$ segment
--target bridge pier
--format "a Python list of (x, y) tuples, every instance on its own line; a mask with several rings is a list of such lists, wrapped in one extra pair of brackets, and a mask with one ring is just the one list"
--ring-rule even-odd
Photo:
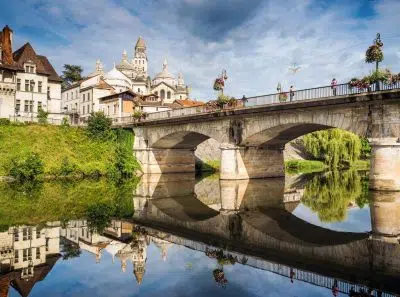
[(142, 172), (145, 174), (176, 173), (195, 173), (195, 155), (193, 149), (160, 149), (146, 148), (144, 149), (134, 149), (134, 153), (141, 166)]
[(229, 144), (222, 144), (220, 148), (221, 150), (221, 156), (220, 179), (234, 180), (235, 179), (251, 179), (256, 178), (279, 177), (284, 176), (284, 163), (283, 150), (277, 149), (275, 150), (251, 147), (244, 148)]
[(370, 206), (371, 218), (372, 234), (373, 238), (378, 239), (388, 239), (392, 238), (395, 243), (400, 235), (400, 226), (399, 222), (400, 212), (400, 192), (388, 191), (371, 191), (371, 202)]
[(400, 191), (400, 144), (397, 138), (380, 138), (378, 139), (372, 139), (371, 142), (372, 149), (371, 158), (370, 181), (370, 189), (382, 191)]

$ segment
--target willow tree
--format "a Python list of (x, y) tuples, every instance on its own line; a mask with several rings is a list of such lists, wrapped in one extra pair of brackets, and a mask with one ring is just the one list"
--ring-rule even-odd
[(305, 135), (303, 139), (306, 150), (316, 159), (321, 160), (331, 167), (346, 167), (351, 165), (360, 158), (362, 146), (361, 140), (359, 137), (352, 133), (338, 129), (331, 129), (327, 130), (315, 132)]
[(359, 201), (360, 197), (364, 195), (360, 176), (355, 170), (350, 170), (345, 172), (334, 171), (328, 172), (323, 175), (315, 176), (306, 184), (303, 198), (302, 198), (301, 202), (312, 210), (318, 214), (319, 219), (323, 222), (339, 222), (345, 220), (347, 213), (347, 209), (350, 203)]

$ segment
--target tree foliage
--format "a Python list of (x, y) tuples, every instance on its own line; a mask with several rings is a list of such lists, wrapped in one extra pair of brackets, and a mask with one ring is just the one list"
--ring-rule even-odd
[(356, 135), (352, 133), (338, 129), (330, 129), (328, 130), (320, 131), (311, 133), (304, 136), (304, 144), (307, 151), (315, 158), (319, 160), (322, 160), (331, 167), (347, 167), (351, 165), (360, 158), (363, 148), (366, 152), (366, 148), (363, 145), (361, 139)]
[(104, 138), (108, 136), (111, 129), (112, 121), (112, 119), (108, 118), (103, 112), (99, 111), (91, 114), (88, 119), (87, 128), (88, 131), (90, 136), (94, 138)]
[(15, 178), (20, 181), (29, 181), (36, 180), (39, 175), (43, 173), (44, 169), (44, 165), (41, 159), (38, 154), (34, 153), (29, 153), (23, 156), (12, 158), (9, 175)]
[(38, 117), (38, 122), (41, 124), (46, 124), (47, 122), (49, 113), (41, 108), (39, 108), (38, 110), (37, 119)]
[(312, 180), (306, 184), (304, 195), (301, 201), (305, 205), (318, 214), (319, 219), (324, 222), (338, 222), (343, 221), (346, 217), (348, 207), (351, 202), (355, 202), (361, 207), (368, 203), (368, 182), (362, 182), (360, 175), (354, 170), (350, 170), (344, 172), (334, 171), (328, 172), (323, 175), (314, 176)]
[(83, 79), (82, 74), (83, 70), (81, 66), (77, 65), (68, 64), (64, 64), (64, 70), (62, 71), (63, 75), (61, 76), (62, 82), (62, 88), (64, 89), (76, 82), (77, 82)]

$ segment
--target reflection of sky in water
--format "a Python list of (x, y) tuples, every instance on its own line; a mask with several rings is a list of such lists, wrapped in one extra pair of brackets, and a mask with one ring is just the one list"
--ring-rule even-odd
[(318, 214), (314, 212), (309, 208), (303, 204), (299, 204), (293, 212), (293, 216), (294, 215), (312, 224), (333, 230), (337, 231), (352, 232), (367, 232), (371, 231), (371, 227), (370, 210), (367, 206), (361, 209), (357, 207), (349, 208), (347, 211), (347, 216), (343, 221), (339, 222), (330, 222), (332, 223), (321, 222), (319, 218), (318, 219)]
[[(229, 282), (226, 288), (217, 287), (212, 274), (213, 269), (217, 268), (216, 259), (209, 259), (204, 253), (195, 251), (185, 247), (176, 245), (171, 245), (168, 250), (168, 256), (166, 261), (161, 260), (161, 251), (152, 243), (147, 250), (147, 256), (146, 271), (141, 285), (137, 285), (133, 272), (132, 264), (127, 265), (126, 273), (121, 272), (119, 259), (117, 257), (113, 265), (111, 256), (104, 251), (100, 264), (96, 264), (94, 255), (83, 252), (81, 257), (66, 261), (59, 260), (43, 282), (37, 282), (30, 295), (31, 297), (54, 296), (135, 296), (294, 296), (305, 296), (309, 297), (316, 296), (332, 296), (331, 290), (296, 281), (292, 284), (289, 278), (239, 264), (224, 267), (225, 274)], [(11, 290), (10, 297), (19, 296), (15, 290)]]

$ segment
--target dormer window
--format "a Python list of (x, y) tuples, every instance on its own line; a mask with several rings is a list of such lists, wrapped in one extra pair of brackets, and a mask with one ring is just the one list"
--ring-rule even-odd
[(26, 73), (36, 73), (36, 68), (35, 64), (32, 64), (28, 62), (29, 63), (25, 63), (24, 66), (24, 68)]

